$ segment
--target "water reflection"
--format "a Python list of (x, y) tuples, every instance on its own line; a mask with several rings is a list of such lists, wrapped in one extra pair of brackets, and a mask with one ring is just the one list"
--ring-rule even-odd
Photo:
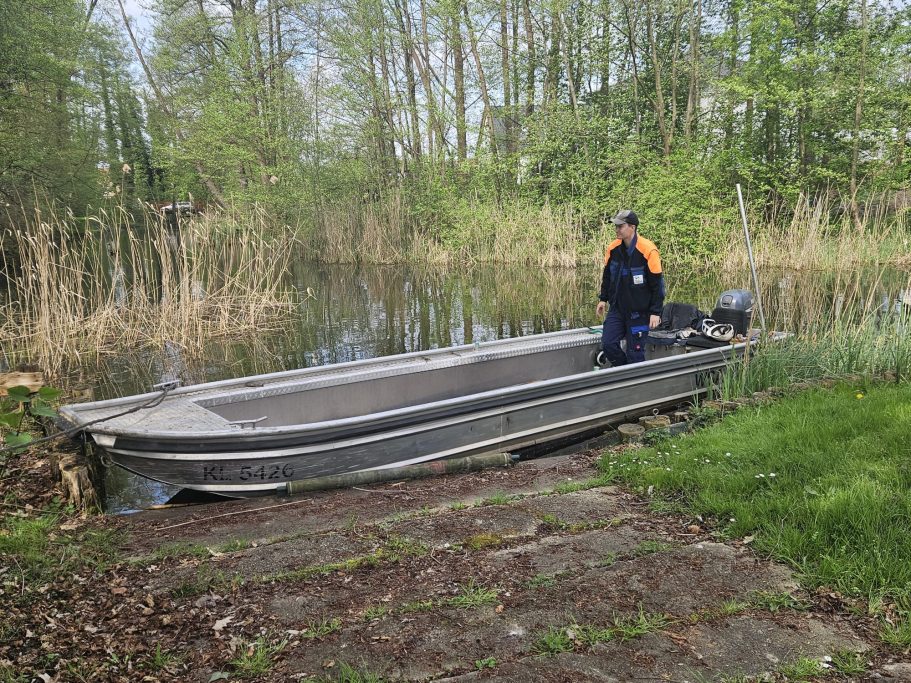
[[(200, 353), (189, 353), (181, 346), (168, 342), (161, 349), (136, 351), (104, 358), (96, 365), (75, 368), (69, 385), (101, 399), (143, 392), (160, 382), (176, 378), (187, 384), (321, 365), (598, 324), (594, 317), (600, 274), (597, 263), (590, 268), (551, 270), (492, 266), (446, 272), (441, 269), (331, 265), (295, 260), (287, 284), (300, 292), (313, 292), (313, 297), (302, 296), (298, 309), (279, 330), (210, 344)], [(798, 330), (824, 319), (854, 320), (882, 307), (883, 296), (890, 303), (910, 288), (907, 273), (880, 270), (867, 273), (835, 274), (768, 271), (761, 273), (766, 318), (772, 328)], [(170, 487), (146, 481), (116, 468), (109, 472), (107, 509), (112, 512), (135, 510), (166, 501), (175, 491)], [(668, 274), (668, 301), (688, 301), (710, 312), (720, 291), (739, 287), (752, 289), (748, 275), (723, 281), (717, 275), (679, 276)]]

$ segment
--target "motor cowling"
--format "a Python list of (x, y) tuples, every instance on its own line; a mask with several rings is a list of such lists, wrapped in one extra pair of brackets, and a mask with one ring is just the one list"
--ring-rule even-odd
[(736, 334), (746, 334), (751, 325), (753, 310), (753, 295), (749, 290), (739, 289), (723, 291), (718, 298), (711, 317), (718, 323), (727, 323), (732, 325)]

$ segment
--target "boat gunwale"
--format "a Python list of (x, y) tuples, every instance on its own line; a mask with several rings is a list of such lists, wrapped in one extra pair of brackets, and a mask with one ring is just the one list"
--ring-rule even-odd
[[(377, 365), (396, 365), (431, 356), (444, 356), (468, 351), (475, 355), (479, 349), (489, 349), (561, 337), (578, 336), (584, 340), (583, 332), (594, 341), (600, 326), (555, 331), (511, 338), (468, 344), (368, 358), (329, 364), (220, 380), (176, 387), (168, 392), (168, 397), (186, 396), (221, 388), (227, 390), (234, 388), (243, 391), (261, 387), (250, 387), (251, 382), (267, 382), (277, 387), (283, 382), (320, 374), (342, 374), (348, 370)], [(78, 412), (96, 410), (100, 407), (126, 406), (160, 396), (160, 390), (139, 394), (68, 405), (59, 409), (68, 413), (73, 409)]]
[[(317, 422), (248, 429), (242, 429), (235, 425), (225, 429), (213, 431), (172, 431), (131, 429), (123, 427), (106, 428), (103, 424), (89, 426), (85, 429), (88, 433), (125, 438), (141, 442), (156, 440), (161, 442), (200, 441), (204, 440), (218, 442), (233, 440), (243, 437), (252, 437), (251, 441), (267, 441), (271, 438), (344, 430), (370, 424), (386, 422), (438, 412), (464, 404), (477, 403), (510, 397), (515, 404), (523, 400), (522, 395), (573, 384), (603, 384), (609, 381), (622, 381), (631, 375), (658, 374), (675, 365), (693, 366), (692, 371), (698, 373), (700, 361), (718, 356), (725, 357), (736, 354), (755, 341), (733, 344), (655, 359), (649, 361), (591, 372), (584, 372), (495, 389), (441, 400), (355, 416)], [(61, 415), (76, 427), (80, 426), (70, 416), (73, 412), (67, 409), (82, 406), (85, 411), (91, 404), (77, 404), (60, 409)], [(208, 385), (192, 385), (184, 393), (199, 393), (200, 388)], [(238, 380), (223, 381), (228, 384), (253, 381), (252, 376)], [(180, 400), (187, 400), (207, 410), (206, 406), (185, 396)], [(444, 353), (469, 346), (433, 350)], [(122, 405), (136, 403), (141, 396), (134, 396)], [(404, 355), (420, 357), (428, 352), (418, 352)], [(342, 365), (361, 364), (365, 361), (353, 361)], [(388, 356), (370, 361), (389, 360)], [(579, 333), (583, 328), (565, 332)], [(159, 393), (142, 395), (152, 398)], [(106, 401), (97, 404), (114, 405)], [(112, 402), (125, 400), (112, 398)]]

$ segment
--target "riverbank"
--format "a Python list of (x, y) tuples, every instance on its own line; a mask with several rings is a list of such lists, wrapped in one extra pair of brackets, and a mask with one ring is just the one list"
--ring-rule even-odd
[[(76, 519), (59, 510), (42, 513), (6, 488), (2, 547), (4, 628), (0, 643), (1, 681), (25, 681), (42, 674), (59, 681), (119, 680), (207, 681), (224, 679), (354, 681), (496, 678), (500, 680), (628, 680), (634, 677), (743, 681), (768, 673), (775, 680), (863, 680), (876, 674), (899, 677), (909, 643), (906, 576), (882, 570), (881, 558), (904, 554), (903, 537), (910, 483), (905, 476), (907, 454), (889, 447), (907, 429), (909, 386), (871, 383), (805, 391), (741, 411), (694, 434), (645, 449), (599, 448), (520, 463), (512, 468), (286, 499), (262, 499), (145, 512), (131, 517)], [(853, 500), (860, 477), (888, 495), (872, 509), (895, 514), (857, 517), (834, 502)], [(812, 543), (803, 565), (776, 548), (777, 541), (794, 535), (775, 521), (790, 520)], [(847, 542), (855, 523), (874, 531), (879, 550)], [(835, 579), (808, 569), (837, 555), (846, 560)], [(717, 486), (750, 487), (728, 511)], [(821, 502), (842, 525), (819, 524)], [(675, 453), (681, 464), (652, 465), (663, 453)], [(859, 590), (871, 572), (880, 577), (875, 590)], [(700, 457), (713, 463), (695, 463), (683, 474), (682, 462)], [(823, 480), (824, 454), (834, 455)]]

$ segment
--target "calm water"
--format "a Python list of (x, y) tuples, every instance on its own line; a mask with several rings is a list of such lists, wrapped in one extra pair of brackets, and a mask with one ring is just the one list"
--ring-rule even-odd
[[(594, 313), (600, 276), (599, 267), (560, 270), (491, 266), (469, 269), (413, 269), (405, 267), (330, 266), (302, 261), (294, 262), (291, 284), (301, 293), (310, 292), (281, 331), (211, 344), (201, 355), (189, 357), (176, 346), (115, 356), (72, 373), (68, 385), (82, 389), (81, 400), (101, 399), (148, 391), (152, 385), (174, 377), (187, 384), (335, 363), (413, 351), (527, 335), (597, 324)], [(794, 329), (803, 317), (816, 314), (819, 307), (831, 307), (845, 283), (829, 282), (818, 274), (803, 275), (764, 273), (762, 278), (769, 325)], [(167, 501), (177, 489), (141, 479), (115, 467), (107, 471), (107, 510), (112, 513), (132, 511)], [(688, 301), (710, 311), (718, 294), (725, 289), (749, 286), (748, 274), (735, 281), (721, 282), (709, 275), (675, 279), (673, 272), (668, 274), (668, 300)], [(862, 296), (853, 296), (855, 307), (875, 306), (890, 302), (907, 282), (907, 273), (870, 273)]]

